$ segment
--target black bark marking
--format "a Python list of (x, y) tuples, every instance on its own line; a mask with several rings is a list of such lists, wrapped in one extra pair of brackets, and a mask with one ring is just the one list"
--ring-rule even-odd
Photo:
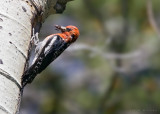
[(12, 76), (2, 69), (0, 69), (1, 73), (0, 71), (0, 74), (11, 81), (16, 84), (19, 89), (21, 89), (21, 86)]
[(3, 22), (3, 20), (4, 19), (0, 18), (0, 22)]
[(1, 58), (0, 60), (0, 64), (3, 64), (3, 62)]
[(2, 106), (0, 106), (0, 109), (7, 113), (7, 114), (11, 114), (9, 111)]
[(8, 32), (9, 36), (13, 36), (11, 35), (13, 34), (9, 33)]
[(26, 12), (27, 11), (25, 7), (22, 6), (23, 11)]

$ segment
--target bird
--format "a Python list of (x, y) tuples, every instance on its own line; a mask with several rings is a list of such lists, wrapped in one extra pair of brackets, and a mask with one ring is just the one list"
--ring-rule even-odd
[(70, 25), (66, 26), (66, 27), (58, 25), (55, 25), (57, 31), (58, 30), (62, 32), (60, 33), (58, 33), (52, 34), (46, 37), (43, 41), (39, 42), (39, 38), (36, 44), (35, 42), (36, 47), (35, 49), (35, 53), (36, 53), (34, 58), (30, 67), (25, 71), (24, 72), (22, 76), (22, 88), (23, 88), (28, 84), (32, 82), (36, 76), (44, 70), (45, 70), (47, 66), (55, 60), (63, 51), (73, 43), (76, 41), (80, 34), (78, 28), (76, 26)]

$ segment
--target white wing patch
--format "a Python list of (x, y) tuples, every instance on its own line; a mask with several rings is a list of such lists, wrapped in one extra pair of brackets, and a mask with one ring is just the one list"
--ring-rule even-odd
[(56, 40), (57, 37), (54, 37), (45, 49), (44, 52), (45, 54), (50, 48), (51, 50), (51, 47)]
[(36, 54), (32, 62), (32, 66), (33, 65), (39, 56), (42, 52), (43, 48), (45, 48), (44, 53), (48, 51), (54, 42), (56, 41), (57, 37), (58, 36), (53, 36), (53, 38), (49, 44), (48, 45), (47, 47), (46, 44), (49, 38), (46, 37), (41, 43), (40, 41), (35, 50), (35, 54)]

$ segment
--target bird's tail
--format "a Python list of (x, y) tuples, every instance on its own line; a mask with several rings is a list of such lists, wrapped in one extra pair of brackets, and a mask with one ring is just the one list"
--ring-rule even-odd
[(28, 70), (26, 70), (22, 76), (22, 85), (23, 89), (25, 85), (26, 87), (26, 84), (31, 83), (36, 76), (37, 74), (31, 66)]

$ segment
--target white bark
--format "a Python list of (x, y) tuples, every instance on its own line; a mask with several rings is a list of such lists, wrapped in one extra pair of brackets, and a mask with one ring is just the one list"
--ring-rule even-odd
[[(13, 114), (18, 113), (21, 96), (20, 88), (21, 86), (21, 77), (24, 71), (25, 64), (28, 57), (28, 49), (29, 47), (32, 30), (32, 28), (36, 26), (39, 20), (39, 22), (40, 22), (44, 21), (47, 16), (56, 12), (53, 7), (54, 7), (57, 1), (58, 0), (1, 0), (0, 3), (0, 114)], [(38, 15), (38, 13), (35, 7), (31, 1), (34, 1), (37, 5), (38, 10), (40, 9), (44, 10), (42, 11), (44, 12)], [(58, 5), (57, 8), (61, 8)]]

